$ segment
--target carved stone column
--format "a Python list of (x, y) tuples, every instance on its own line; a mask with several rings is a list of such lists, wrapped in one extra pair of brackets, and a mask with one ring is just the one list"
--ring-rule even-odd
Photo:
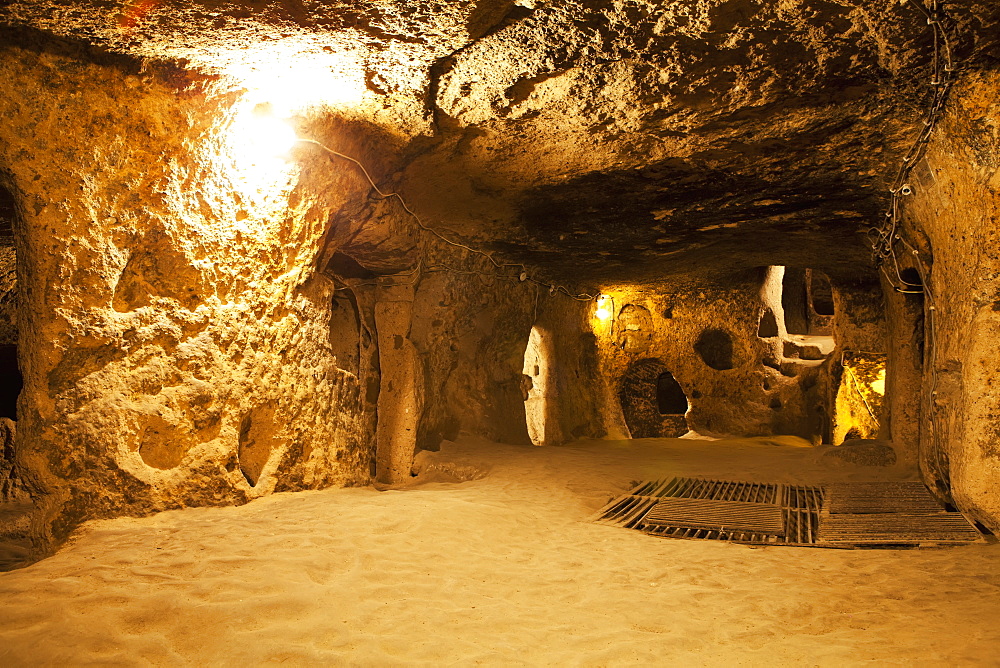
[(375, 321), (379, 350), (379, 362), (381, 373), (381, 385), (377, 405), (376, 454), (376, 482), (385, 485), (396, 485), (409, 478), (415, 449), (420, 416), (423, 408), (423, 370), (417, 350), (409, 338), (414, 292), (413, 285), (394, 285), (385, 280), (379, 285), (375, 311)]

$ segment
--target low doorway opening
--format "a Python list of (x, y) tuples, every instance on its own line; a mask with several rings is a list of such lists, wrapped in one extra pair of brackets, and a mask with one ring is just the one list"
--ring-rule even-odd
[(689, 406), (687, 397), (680, 385), (661, 360), (652, 357), (634, 362), (623, 376), (619, 389), (619, 396), (626, 425), (633, 438), (668, 437), (679, 437), (688, 432), (686, 414)]

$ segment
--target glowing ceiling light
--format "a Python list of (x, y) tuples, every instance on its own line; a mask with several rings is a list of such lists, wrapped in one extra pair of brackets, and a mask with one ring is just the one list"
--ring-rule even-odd
[(230, 153), (241, 170), (261, 170), (265, 173), (273, 173), (287, 163), (290, 157), (290, 151), (299, 139), (290, 121), (275, 116), (271, 103), (244, 103), (236, 114), (228, 132), (228, 141)]
[(299, 140), (291, 123), (275, 116), (269, 104), (242, 100), (234, 110), (217, 145), (206, 145), (212, 152), (212, 158), (229, 177), (233, 186), (247, 202), (247, 206), (259, 209), (278, 206), (293, 182), (298, 166), (291, 158), (290, 151)]
[(255, 150), (262, 156), (269, 157), (287, 157), (289, 152), (299, 139), (289, 122), (274, 115), (271, 105), (267, 103), (262, 103), (255, 106), (248, 119), (245, 131), (245, 140), (252, 142), (255, 146)]
[(224, 68), (225, 74), (236, 80), (246, 89), (248, 99), (269, 104), (274, 115), (280, 118), (287, 118), (310, 109), (323, 106), (344, 109), (357, 107), (364, 99), (366, 91), (364, 59), (356, 53), (347, 51), (334, 53), (301, 50), (293, 43), (265, 48), (230, 54), (234, 61)]

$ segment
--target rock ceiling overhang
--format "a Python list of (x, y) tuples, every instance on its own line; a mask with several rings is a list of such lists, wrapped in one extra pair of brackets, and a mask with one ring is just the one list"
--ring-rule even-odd
[[(41, 31), (134, 56), (183, 61), (188, 67), (238, 76), (280, 61), (318, 72), (314, 89), (337, 97), (325, 73), (350, 88), (356, 116), (399, 137), (400, 188), (427, 220), (559, 276), (594, 281), (651, 279), (694, 272), (733, 272), (768, 264), (797, 264), (849, 275), (864, 272), (869, 259), (863, 235), (885, 205), (887, 181), (918, 124), (933, 43), (922, 15), (912, 3), (886, 0), (686, 0), (678, 2), (541, 2), (532, 0), (463, 2), (317, 2), (61, 1), (9, 0), (0, 7), (0, 22), (10, 27)], [(970, 64), (997, 56), (1000, 12), (993, 0), (973, 1), (947, 7), (957, 53)], [(328, 108), (342, 114), (352, 102), (333, 99)]]

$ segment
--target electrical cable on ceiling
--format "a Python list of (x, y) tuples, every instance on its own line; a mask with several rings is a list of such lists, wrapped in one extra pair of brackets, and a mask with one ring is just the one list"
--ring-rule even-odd
[[(933, 407), (937, 390), (936, 350), (937, 340), (937, 307), (928, 269), (921, 257), (920, 252), (901, 231), (901, 216), (902, 198), (913, 194), (913, 188), (907, 181), (917, 163), (924, 155), (932, 134), (941, 116), (954, 80), (952, 75), (956, 70), (951, 44), (944, 22), (947, 18), (941, 6), (941, 0), (928, 0), (927, 7), (919, 0), (908, 1), (924, 15), (933, 33), (932, 75), (929, 83), (933, 91), (930, 104), (919, 133), (902, 161), (892, 185), (890, 206), (883, 222), (869, 229), (868, 234), (873, 250), (873, 261), (895, 291), (906, 294), (924, 294), (926, 301), (927, 358), (931, 376), (926, 397), (931, 440), (937, 439)], [(903, 245), (909, 252), (921, 283), (913, 283), (903, 278), (896, 249), (896, 245)], [(939, 481), (947, 485), (948, 478), (945, 450), (938, 444), (936, 461), (932, 460)], [(887, 260), (891, 260), (892, 277), (886, 268)]]
[[(433, 235), (446, 244), (486, 258), (500, 271), (513, 267), (519, 270), (517, 274), (494, 273), (488, 275), (520, 282), (529, 282), (549, 290), (550, 295), (563, 294), (577, 301), (594, 301), (598, 296), (585, 293), (573, 293), (563, 286), (540, 281), (528, 275), (525, 266), (519, 263), (501, 263), (494, 258), (493, 254), (450, 239), (431, 226), (425, 224), (421, 219), (408, 205), (402, 196), (397, 192), (383, 192), (378, 186), (363, 163), (351, 156), (334, 150), (318, 141), (310, 139), (299, 139), (299, 142), (316, 146), (333, 156), (351, 162), (359, 169), (373, 190), (383, 199), (396, 198), (404, 211), (415, 221), (419, 228)], [(392, 285), (412, 285), (418, 280), (421, 271), (430, 273), (431, 269), (422, 269), (422, 258), (414, 271), (405, 275), (417, 275), (413, 282), (389, 284)], [(481, 277), (488, 274), (472, 271), (466, 273), (444, 265), (437, 265), (438, 270), (467, 274), (479, 273)]]
[[(937, 0), (930, 0), (930, 9), (917, 0), (909, 0), (925, 17), (932, 29), (934, 44), (930, 85), (933, 90), (931, 103), (923, 121), (923, 126), (901, 162), (890, 189), (891, 197), (890, 206), (883, 223), (869, 229), (868, 234), (873, 250), (873, 261), (894, 288), (919, 288), (926, 293), (931, 294), (927, 282), (921, 275), (922, 285), (907, 282), (901, 275), (895, 246), (900, 243), (906, 246), (914, 257), (918, 272), (922, 275), (925, 269), (917, 251), (900, 233), (900, 221), (902, 198), (913, 194), (913, 187), (907, 182), (915, 166), (924, 155), (932, 134), (943, 111), (945, 102), (953, 82), (952, 74), (956, 69), (953, 59), (951, 44), (943, 24), (944, 16)], [(891, 260), (894, 277), (890, 276), (885, 266), (887, 260)]]

